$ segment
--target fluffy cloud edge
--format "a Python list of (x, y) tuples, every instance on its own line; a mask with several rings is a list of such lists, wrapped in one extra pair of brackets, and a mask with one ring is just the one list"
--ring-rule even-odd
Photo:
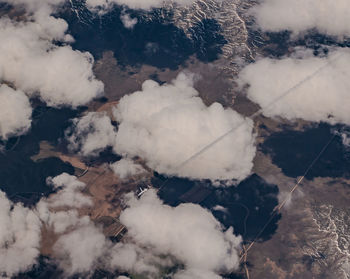
[[(114, 116), (119, 123), (114, 151), (120, 155), (133, 157), (138, 156), (144, 159), (149, 167), (161, 173), (196, 179), (227, 180), (242, 180), (250, 174), (256, 150), (255, 143), (255, 136), (253, 132), (253, 122), (249, 119), (245, 118), (232, 109), (226, 109), (218, 102), (206, 107), (193, 86), (193, 76), (186, 73), (180, 73), (177, 78), (168, 84), (160, 85), (154, 81), (149, 80), (144, 82), (142, 90), (123, 97), (119, 102), (114, 112)], [(230, 130), (235, 130), (220, 141), (194, 159), (184, 167), (178, 167), (186, 160)]]
[[(350, 61), (350, 54), (349, 50), (338, 48), (329, 52), (327, 56), (323, 57), (315, 57), (307, 51), (303, 52), (299, 52), (299, 57), (284, 57), (280, 59), (263, 58), (254, 63), (248, 65), (240, 72), (238, 81), (241, 85), (248, 84), (247, 95), (249, 99), (258, 104), (262, 109), (263, 114), (268, 117), (281, 117), (293, 121), (299, 118), (309, 121), (320, 122), (350, 124), (350, 118), (348, 115), (348, 108), (350, 104), (350, 94), (349, 96), (350, 84), (349, 79), (346, 78), (350, 73), (349, 69), (347, 65)], [(281, 98), (283, 94), (289, 93)]]
[(338, 0), (336, 6), (333, 0), (326, 0), (321, 2), (317, 0), (295, 0), (291, 1), (287, 0), (263, 0), (261, 3), (251, 9), (251, 12), (255, 17), (257, 24), (265, 31), (277, 32), (287, 30), (292, 31), (295, 35), (299, 35), (309, 30), (316, 29), (321, 33), (332, 36), (337, 36), (341, 38), (345, 36), (350, 36), (350, 23), (348, 15), (350, 14), (350, 6), (347, 0)]

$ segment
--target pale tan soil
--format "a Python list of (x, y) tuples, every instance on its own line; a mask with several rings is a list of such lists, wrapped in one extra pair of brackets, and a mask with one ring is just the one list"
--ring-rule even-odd
[[(43, 159), (43, 158), (55, 156), (66, 162), (70, 163), (76, 170), (76, 175), (84, 174), (78, 179), (85, 183), (86, 187), (82, 192), (91, 197), (93, 203), (93, 207), (86, 207), (78, 209), (79, 216), (90, 216), (91, 219), (102, 225), (106, 236), (116, 236), (121, 232), (124, 227), (119, 223), (118, 219), (123, 207), (123, 198), (125, 194), (138, 190), (139, 180), (149, 176), (148, 172), (143, 173), (142, 175), (133, 177), (126, 181), (120, 180), (106, 164), (97, 167), (93, 166), (88, 167), (78, 156), (69, 156), (53, 150), (55, 149), (47, 142), (40, 142), (40, 153), (32, 157), (33, 160)], [(51, 229), (44, 226), (42, 230), (42, 238), (41, 253), (44, 255), (51, 255), (53, 246), (59, 237)], [(105, 225), (104, 222), (99, 222), (101, 217), (110, 218), (113, 222)], [(70, 208), (56, 208), (55, 211), (67, 210)], [(138, 162), (142, 164), (139, 159)]]
[[(117, 101), (125, 95), (130, 94), (141, 89), (142, 83), (147, 80), (156, 78), (161, 81), (168, 83), (175, 78), (179, 73), (183, 71), (196, 74), (196, 81), (194, 86), (199, 92), (200, 96), (208, 106), (214, 102), (219, 102), (228, 106), (232, 104), (233, 100), (233, 92), (232, 85), (225, 73), (214, 64), (206, 64), (193, 57), (189, 59), (184, 67), (180, 66), (177, 70), (160, 69), (147, 65), (143, 65), (139, 68), (130, 66), (124, 69), (119, 66), (111, 51), (106, 51), (100, 60), (96, 61), (94, 69), (97, 77), (105, 83), (105, 97), (107, 97), (109, 102)], [(101, 104), (94, 102), (90, 104), (90, 110), (98, 110)]]

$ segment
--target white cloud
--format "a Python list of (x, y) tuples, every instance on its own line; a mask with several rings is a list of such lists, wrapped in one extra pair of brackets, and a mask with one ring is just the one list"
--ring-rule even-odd
[(335, 129), (331, 132), (334, 134), (340, 137), (342, 141), (342, 143), (348, 153), (350, 146), (350, 132), (349, 130), (345, 128), (344, 130), (344, 128), (339, 131)]
[(59, 189), (59, 191), (53, 195), (48, 198), (48, 201), (51, 207), (63, 207), (65, 206), (78, 208), (86, 206), (92, 206), (92, 201), (89, 196), (82, 194), (81, 191), (85, 188), (85, 184), (77, 179), (77, 177), (70, 175), (66, 173), (63, 173), (53, 178), (50, 178), (46, 181), (50, 184), (56, 189)]
[(84, 116), (80, 118), (73, 119), (73, 128), (66, 130), (66, 138), (69, 143), (69, 149), (76, 152), (84, 156), (97, 156), (104, 149), (109, 146), (113, 146), (115, 142), (116, 132), (112, 124), (111, 123), (111, 119), (104, 113), (90, 112)]
[[(51, 16), (52, 13), (58, 10), (58, 8), (67, 0), (0, 0), (2, 2), (6, 3), (19, 7), (24, 8), (25, 13), (25, 19), (31, 22), (35, 22), (38, 30), (36, 31), (41, 32), (41, 39), (54, 40), (62, 40), (68, 42), (74, 39), (69, 35), (65, 34), (68, 27), (67, 22), (63, 19)], [(24, 23), (25, 21), (21, 22)]]
[(59, 266), (64, 270), (67, 275), (72, 275), (78, 273), (92, 272), (96, 266), (98, 260), (105, 252), (107, 248), (106, 246), (107, 242), (105, 237), (101, 231), (91, 223), (92, 224), (80, 227), (60, 237), (55, 244), (54, 249), (56, 259), (59, 261)]
[(1, 79), (11, 82), (19, 89), (32, 96), (37, 95), (49, 105), (54, 106), (66, 105), (74, 107), (85, 104), (103, 92), (103, 84), (95, 79), (92, 69), (93, 59), (90, 54), (72, 50), (71, 46), (64, 46), (58, 47), (52, 44), (51, 40), (56, 39), (66, 40), (65, 29), (61, 26), (59, 31), (50, 29), (54, 34), (47, 33), (44, 27), (36, 22), (24, 22), (15, 23), (7, 19), (0, 20), (0, 40), (3, 42), (0, 46), (0, 75)]
[(349, 134), (345, 133), (342, 133), (341, 136), (343, 145), (347, 147), (350, 147), (350, 139)]
[[(303, 59), (290, 57), (283, 58), (279, 60), (265, 58), (247, 66), (242, 70), (239, 76), (241, 83), (248, 83), (250, 86), (247, 93), (249, 98), (261, 106), (264, 114), (269, 117), (274, 117), (279, 116), (290, 120), (294, 120), (298, 118), (316, 122), (323, 121), (333, 124), (338, 123), (350, 124), (349, 108), (350, 106), (350, 70), (349, 66), (350, 60), (350, 50), (335, 49), (326, 57), (315, 57), (306, 53)], [(270, 106), (268, 105), (275, 100), (281, 95), (298, 84), (300, 84), (287, 95)], [(300, 82), (306, 80), (301, 85)]]
[[(24, 7), (26, 13), (23, 21), (15, 21), (3, 16), (0, 21), (0, 39), (2, 43), (0, 47), (0, 79), (13, 83), (16, 88), (31, 96), (37, 95), (50, 106), (59, 106), (64, 105), (74, 107), (85, 104), (103, 92), (103, 84), (95, 78), (92, 70), (93, 58), (89, 53), (74, 50), (67, 44), (73, 41), (73, 37), (66, 33), (68, 25), (63, 19), (50, 16), (66, 0), (7, 0), (3, 1), (13, 5)], [(56, 41), (60, 43), (60, 46), (56, 45)]]
[(0, 276), (11, 277), (16, 274), (30, 269), (35, 264), (36, 264), (39, 253), (41, 234), (41, 222), (35, 213), (21, 204), (14, 204), (8, 200), (5, 194), (0, 191), (0, 272)]
[(122, 212), (121, 221), (128, 227), (128, 232), (123, 242), (112, 244), (90, 220), (88, 216), (79, 218), (74, 225), (68, 222), (64, 219), (77, 220), (64, 214), (58, 219), (55, 213), (51, 213), (59, 224), (55, 232), (62, 233), (54, 247), (54, 258), (67, 276), (78, 273), (85, 274), (91, 273), (96, 267), (105, 268), (112, 271), (116, 270), (129, 272), (133, 274), (141, 274), (149, 278), (157, 276), (163, 267), (170, 267), (179, 262), (185, 265), (185, 270), (180, 270), (173, 278), (193, 278), (214, 279), (221, 278), (218, 273), (231, 272), (238, 267), (239, 260), (238, 255), (240, 247), (241, 238), (234, 236), (232, 229), (225, 231), (211, 213), (197, 205), (191, 204), (184, 204), (174, 208), (165, 205), (159, 200), (154, 191), (150, 190), (138, 200), (130, 194), (127, 200), (128, 207)]
[(105, 237), (100, 229), (95, 226), (92, 222), (89, 216), (81, 216), (77, 209), (88, 206), (92, 206), (92, 201), (90, 197), (82, 193), (86, 185), (78, 180), (77, 177), (64, 173), (53, 178), (48, 178), (47, 180), (57, 192), (46, 198), (41, 199), (37, 205), (36, 210), (42, 221), (47, 227), (52, 229), (59, 237), (53, 247), (53, 257), (65, 274), (69, 276), (78, 273), (82, 273), (86, 274), (93, 271), (99, 257), (108, 250), (107, 247), (111, 243)]
[(88, 272), (94, 269), (94, 265), (99, 257), (102, 253), (107, 253), (109, 249), (106, 248), (110, 243), (99, 229), (93, 224), (88, 216), (80, 216), (76, 208), (93, 205), (91, 199), (80, 192), (84, 189), (85, 184), (78, 181), (76, 177), (64, 173), (56, 177), (48, 179), (53, 186), (58, 191), (47, 198), (42, 198), (34, 209), (25, 208), (20, 202), (15, 204), (9, 201), (4, 193), (0, 191), (0, 278), (6, 278), (31, 269), (37, 263), (37, 259), (40, 253), (41, 243), (41, 230), (43, 225), (57, 234), (58, 239), (53, 248), (54, 254), (52, 255), (66, 274), (70, 274), (81, 272)]
[(131, 159), (127, 158), (124, 158), (110, 165), (110, 166), (114, 173), (122, 179), (124, 179), (130, 176), (138, 174), (145, 172), (144, 168), (140, 165), (133, 162)]
[(0, 138), (6, 139), (10, 136), (16, 135), (20, 135), (26, 133), (30, 129), (31, 123), (31, 119), (32, 109), (27, 96), (21, 91), (17, 91), (5, 85), (0, 85)]
[(94, 271), (97, 265), (102, 266), (101, 255), (109, 256), (112, 243), (105, 237), (100, 228), (96, 227), (89, 216), (82, 216), (77, 209), (82, 207), (91, 205), (92, 201), (82, 193), (86, 184), (78, 181), (76, 177), (64, 173), (48, 180), (54, 187), (58, 191), (45, 198), (41, 199), (34, 209), (24, 208), (20, 203), (12, 204), (0, 190), (0, 277), (11, 277), (17, 274), (31, 269), (37, 262), (37, 258), (40, 254), (41, 236), (41, 229), (44, 224), (45, 228), (54, 232), (58, 238), (53, 247), (53, 254), (50, 255), (53, 259), (64, 272), (67, 277), (77, 273), (88, 274)]
[[(0, 49), (0, 81), (4, 83), (10, 83), (16, 90), (9, 96), (11, 89), (1, 86), (1, 98), (7, 98), (1, 102), (0, 106), (4, 108), (1, 112), (6, 113), (1, 118), (0, 137), (5, 139), (12, 134), (22, 134), (29, 130), (30, 124), (31, 110), (28, 99), (22, 91), (29, 97), (37, 96), (50, 106), (67, 106), (76, 107), (85, 104), (103, 93), (103, 83), (97, 80), (94, 75), (92, 69), (94, 61), (92, 56), (86, 52), (75, 51), (68, 44), (74, 40), (67, 32), (68, 25), (64, 20), (50, 16), (65, 0), (7, 0), (2, 2), (23, 7), (26, 13), (23, 21), (11, 20), (5, 16), (0, 19), (0, 38), (1, 42)], [(60, 46), (54, 44), (60, 42)]]
[(290, 30), (297, 34), (315, 28), (320, 32), (327, 35), (342, 36), (350, 36), (350, 4), (348, 0), (322, 0), (263, 0), (261, 4), (254, 7), (252, 10), (258, 24), (264, 31), (277, 31)]
[[(223, 180), (236, 179), (240, 180), (248, 176), (251, 170), (256, 149), (254, 143), (255, 137), (252, 132), (253, 122), (244, 118), (236, 112), (230, 109), (224, 109), (220, 103), (214, 103), (208, 108), (198, 96), (198, 92), (193, 87), (192, 76), (182, 73), (170, 84), (161, 85), (151, 80), (144, 82), (142, 90), (122, 98), (114, 111), (114, 116), (120, 124), (118, 129), (115, 147), (115, 151), (119, 154), (132, 157), (138, 156), (144, 159), (149, 167), (161, 173), (199, 179)], [(217, 138), (236, 126), (239, 126), (235, 131), (194, 159), (184, 167), (178, 168), (180, 164)]]
[(55, 177), (51, 177), (47, 178), (47, 184), (51, 185), (56, 191), (48, 197), (40, 200), (36, 206), (36, 211), (43, 223), (47, 226), (52, 228), (55, 233), (60, 234), (70, 231), (69, 232), (79, 227), (91, 225), (91, 219), (87, 216), (83, 216), (79, 215), (78, 210), (79, 208), (88, 207), (93, 205), (92, 199), (83, 192), (86, 186), (83, 182), (79, 181), (77, 177), (64, 173), (63, 173)]
[(241, 238), (234, 235), (231, 228), (225, 232), (220, 224), (209, 211), (193, 204), (183, 204), (174, 208), (164, 205), (153, 190), (150, 190), (139, 199), (130, 194), (126, 198), (127, 208), (121, 213), (121, 221), (126, 225), (128, 232), (122, 243), (113, 244), (91, 220), (89, 216), (83, 215), (78, 209), (84, 206), (89, 206), (91, 202), (81, 202), (81, 197), (77, 199), (69, 196), (83, 195), (84, 185), (74, 177), (66, 174), (62, 174), (50, 180), (57, 192), (46, 198), (42, 198), (34, 209), (25, 208), (20, 204), (12, 204), (6, 197), (4, 193), (0, 192), (0, 271), (5, 272), (8, 277), (31, 268), (39, 255), (42, 225), (56, 234), (57, 240), (53, 247), (53, 252), (51, 256), (68, 277), (76, 273), (87, 277), (97, 268), (103, 268), (113, 271), (117, 270), (129, 272), (133, 274), (141, 274), (149, 278), (157, 277), (164, 267), (171, 267), (178, 263), (182, 263), (185, 267), (174, 275), (176, 279), (194, 278), (213, 279), (222, 278), (217, 274), (234, 271), (238, 266), (239, 262), (238, 254), (240, 249)]
[(126, 13), (122, 13), (120, 17), (123, 24), (125, 28), (129, 29), (133, 29), (135, 25), (136, 25), (138, 21), (137, 18), (131, 18), (129, 14)]
[(121, 5), (125, 5), (133, 9), (142, 9), (149, 10), (149, 9), (163, 6), (164, 3), (169, 2), (174, 2), (180, 5), (187, 5), (191, 4), (196, 0), (176, 0), (172, 1), (166, 0), (87, 0), (86, 3), (87, 7), (92, 10), (105, 11), (109, 9), (115, 4)]
[(278, 198), (279, 204), (284, 204), (283, 207), (285, 209), (290, 209), (293, 203), (296, 200), (304, 196), (303, 192), (299, 189), (301, 188), (296, 188), (298, 189), (291, 194), (288, 190), (288, 192), (283, 191), (278, 193)]
[(174, 279), (194, 279), (192, 278), (201, 279), (222, 279), (222, 277), (218, 275), (213, 272), (200, 270), (196, 269), (188, 269), (190, 270), (185, 270), (175, 274)]
[(32, 12), (36, 12), (42, 9), (50, 10), (49, 11), (51, 14), (52, 10), (52, 9), (64, 3), (67, 0), (1, 0), (0, 2), (5, 2), (9, 4), (19, 6), (23, 6), (27, 11)]
[(178, 273), (179, 278), (190, 278), (188, 274), (201, 274), (199, 278), (221, 278), (216, 273), (225, 272), (230, 272), (237, 268), (239, 264), (239, 254), (241, 238), (234, 235), (231, 228), (224, 232), (221, 225), (213, 216), (210, 212), (194, 204), (182, 204), (174, 208), (163, 204), (159, 199), (154, 190), (149, 190), (139, 199), (129, 195), (127, 203), (128, 207), (122, 212), (120, 219), (128, 229), (128, 236), (132, 238), (136, 243), (150, 249), (159, 254), (170, 254), (185, 265), (186, 273)]
[[(59, 212), (63, 214), (58, 218), (56, 213), (50, 213), (50, 225), (53, 225), (56, 233), (61, 233), (53, 248), (54, 254), (54, 259), (67, 276), (79, 273), (85, 276), (92, 273), (97, 268), (104, 268), (113, 271), (117, 270), (128, 271), (139, 274), (148, 275), (153, 275), (159, 273), (159, 267), (163, 265), (164, 260), (154, 255), (148, 250), (131, 243), (121, 243), (113, 244), (91, 220), (88, 216), (81, 217), (77, 219), (70, 216), (64, 212)], [(146, 278), (153, 278), (152, 276)]]
[(46, 220), (46, 224), (51, 227), (56, 234), (61, 234), (68, 231), (73, 231), (75, 228), (87, 225), (91, 224), (90, 223), (90, 218), (87, 216), (80, 217), (78, 211), (76, 210), (66, 210), (62, 211), (54, 212), (51, 211), (48, 216), (50, 217)]
[(136, 245), (132, 243), (118, 243), (109, 250), (110, 255), (108, 260), (107, 267), (112, 270), (121, 270), (126, 271), (137, 274), (142, 274), (152, 278), (156, 276), (159, 272), (159, 268), (162, 266), (169, 266), (173, 263), (168, 261), (164, 257), (162, 259), (155, 255), (152, 255), (152, 251), (149, 249), (145, 249)]

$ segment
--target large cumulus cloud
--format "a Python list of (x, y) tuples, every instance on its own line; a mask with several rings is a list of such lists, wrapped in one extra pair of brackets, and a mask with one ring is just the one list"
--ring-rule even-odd
[(240, 248), (241, 237), (236, 237), (233, 233), (232, 228), (224, 231), (220, 224), (213, 216), (210, 212), (197, 205), (191, 204), (182, 204), (174, 208), (163, 204), (159, 199), (154, 190), (149, 190), (140, 199), (130, 196), (127, 202), (128, 208), (123, 211), (120, 217), (121, 221), (125, 224), (128, 229), (128, 235), (137, 243), (145, 247), (149, 247), (159, 254), (170, 254), (185, 265), (185, 273), (180, 272), (176, 278), (190, 278), (188, 274), (198, 274), (198, 277), (191, 278), (221, 278), (217, 274), (221, 272), (229, 272), (237, 268), (239, 264), (239, 259), (238, 255)]
[(21, 91), (17, 91), (5, 85), (0, 85), (0, 138), (5, 139), (5, 140), (10, 136), (16, 135), (20, 135), (28, 131), (31, 125), (31, 121), (32, 109), (27, 96)]
[(264, 31), (279, 31), (288, 30), (292, 31), (296, 34), (315, 28), (321, 33), (328, 35), (339, 36), (350, 36), (350, 20), (349, 16), (350, 12), (350, 5), (348, 0), (336, 0), (338, 1), (329, 0), (263, 0), (262, 3), (253, 8), (253, 12), (256, 18), (258, 24)]
[[(250, 85), (247, 92), (249, 98), (261, 106), (265, 115), (269, 117), (274, 117), (279, 116), (291, 120), (299, 118), (311, 121), (324, 121), (332, 124), (339, 123), (350, 124), (349, 108), (350, 104), (350, 79), (349, 81), (350, 70), (349, 66), (350, 60), (350, 50), (337, 49), (333, 51), (326, 57), (315, 57), (306, 52), (298, 58), (290, 57), (286, 57), (279, 60), (267, 58), (262, 59), (245, 67), (239, 75), (241, 83), (247, 83)], [(283, 94), (293, 88), (284, 98), (277, 99)]]
[[(114, 116), (120, 124), (117, 135), (115, 148), (116, 152), (123, 155), (138, 156), (146, 160), (147, 165), (161, 173), (199, 179), (226, 180), (224, 179), (244, 179), (250, 172), (253, 165), (252, 161), (255, 154), (254, 137), (252, 131), (252, 121), (244, 118), (236, 112), (230, 109), (225, 109), (218, 103), (214, 103), (208, 108), (198, 96), (198, 92), (193, 87), (193, 82), (191, 76), (182, 73), (170, 84), (161, 85), (148, 79), (142, 86), (142, 91), (136, 92), (121, 99), (114, 112)], [(184, 167), (179, 167), (180, 164), (207, 145), (234, 127), (238, 127), (235, 131), (195, 158)]]
[(14, 83), (16, 88), (23, 91), (31, 96), (37, 95), (50, 106), (58, 106), (65, 105), (74, 107), (85, 104), (103, 92), (103, 85), (100, 81), (96, 80), (92, 71), (93, 58), (90, 54), (72, 50), (70, 46), (66, 45), (62, 46), (55, 46), (51, 41), (58, 40), (64, 41), (71, 40), (71, 37), (65, 34), (67, 24), (58, 19), (54, 19), (54, 26), (50, 28), (38, 22), (14, 22), (8, 19), (4, 18), (0, 20), (0, 39), (2, 43), (0, 46), (0, 79)]
[(4, 193), (0, 191), (0, 271), (0, 276), (7, 277), (11, 277), (16, 274), (30, 269), (37, 261), (39, 254), (41, 235), (41, 222), (37, 215), (31, 210), (19, 203), (15, 204), (9, 201)]
[[(73, 41), (73, 37), (66, 33), (69, 24), (62, 19), (51, 16), (65, 0), (0, 0), (1, 1), (22, 8), (24, 13), (20, 20), (16, 20), (3, 16), (0, 20), (0, 38), (1, 42), (0, 49), (0, 82), (9, 83), (17, 90), (11, 91), (2, 86), (1, 93), (3, 99), (5, 95), (7, 100), (0, 103), (7, 115), (1, 118), (0, 137), (6, 140), (9, 135), (23, 134), (29, 129), (30, 119), (30, 112), (29, 103), (23, 93), (30, 97), (38, 97), (50, 106), (60, 107), (65, 106), (76, 107), (87, 103), (103, 93), (103, 83), (96, 79), (92, 70), (94, 60), (91, 54), (74, 50), (68, 45)], [(5, 122), (11, 114), (11, 119)]]

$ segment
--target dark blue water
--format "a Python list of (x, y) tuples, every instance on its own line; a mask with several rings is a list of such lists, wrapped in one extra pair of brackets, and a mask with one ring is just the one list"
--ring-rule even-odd
[(187, 37), (183, 30), (178, 28), (167, 19), (164, 15), (165, 11), (158, 9), (148, 12), (129, 10), (127, 12), (138, 19), (138, 22), (133, 29), (126, 29), (120, 19), (122, 7), (117, 6), (110, 12), (102, 16), (98, 16), (92, 13), (85, 8), (82, 2), (73, 1), (75, 6), (79, 7), (80, 15), (83, 20), (78, 19), (78, 18), (68, 5), (64, 13), (58, 14), (69, 23), (69, 33), (73, 35), (75, 39), (74, 48), (81, 50), (88, 51), (93, 54), (95, 58), (100, 58), (103, 52), (109, 50), (113, 51), (115, 57), (120, 65), (138, 65), (147, 64), (162, 68), (169, 68), (174, 69), (183, 64), (191, 55), (195, 55), (201, 60), (207, 62), (215, 60), (221, 52), (221, 47), (227, 42), (220, 33), (221, 28), (215, 19), (206, 19), (196, 25), (190, 30), (191, 36)]
[[(309, 128), (304, 131), (296, 131), (287, 129), (282, 132), (276, 133), (270, 136), (261, 146), (264, 153), (271, 155), (273, 163), (280, 167), (286, 176), (295, 177), (303, 175), (306, 170), (311, 163), (317, 156), (325, 145), (334, 135), (333, 129), (341, 130), (344, 127), (338, 126), (334, 127), (323, 123)], [(350, 159), (347, 151), (343, 145), (341, 138), (337, 135), (320, 158), (305, 177), (309, 179), (316, 177), (348, 177), (350, 169)]]
[(171, 178), (167, 178), (157, 173), (155, 173), (152, 179), (152, 185), (156, 188), (161, 188), (158, 194), (161, 199), (167, 204), (172, 206), (176, 206), (182, 203), (181, 196), (187, 192), (193, 187), (194, 187), (196, 182), (188, 179), (182, 178), (173, 177)]
[(33, 267), (33, 269), (29, 271), (24, 273), (20, 273), (16, 276), (13, 277), (13, 279), (29, 279), (33, 278), (38, 279), (44, 279), (48, 278), (53, 279), (59, 279), (64, 278), (62, 270), (61, 272), (49, 257), (39, 256), (37, 265)]
[[(216, 189), (201, 205), (211, 210), (214, 206), (219, 205), (226, 208), (227, 212), (217, 211), (213, 211), (214, 215), (226, 228), (232, 226), (237, 234), (241, 235), (244, 240), (254, 240), (261, 231), (264, 226), (269, 220), (272, 215), (274, 209), (278, 204), (278, 200), (277, 196), (279, 191), (277, 186), (269, 184), (256, 174), (254, 174), (241, 182), (237, 187), (232, 187)], [(277, 229), (279, 219), (282, 217), (278, 213), (269, 223), (260, 235), (258, 239), (264, 241), (270, 239)]]
[(13, 279), (64, 279), (79, 279), (83, 278), (98, 279), (114, 279), (121, 275), (126, 276), (130, 276), (129, 274), (116, 271), (114, 272), (110, 272), (102, 269), (98, 269), (88, 276), (85, 274), (77, 274), (72, 276), (68, 276), (64, 274), (62, 270), (57, 266), (54, 260), (48, 257), (40, 255), (38, 259), (38, 262), (30, 271), (18, 274), (18, 275), (13, 277)]
[[(278, 187), (267, 183), (260, 177), (254, 174), (242, 182), (238, 186), (221, 188), (215, 188), (207, 181), (193, 181), (186, 179), (173, 177), (168, 179), (162, 176), (158, 175), (152, 181), (154, 187), (158, 188), (162, 187), (158, 194), (161, 199), (168, 205), (175, 206), (185, 202), (182, 197), (194, 187), (202, 188), (205, 193), (205, 199), (199, 202), (200, 205), (212, 211), (215, 217), (227, 228), (233, 226), (236, 234), (242, 235), (245, 240), (253, 240), (261, 230), (271, 216), (274, 208), (278, 205)], [(276, 215), (260, 236), (258, 240), (268, 240), (275, 232), (281, 215)], [(218, 205), (227, 208), (226, 212), (211, 210)]]
[(244, 275), (231, 273), (231, 274), (226, 275), (222, 275), (223, 278), (226, 279), (245, 279), (246, 277)]
[(68, 127), (70, 119), (78, 115), (78, 111), (67, 109), (58, 109), (50, 108), (39, 104), (33, 112), (33, 117), (32, 128), (28, 134), (20, 137), (12, 138), (6, 143), (6, 148), (4, 152), (0, 154), (0, 180), (1, 182), (0, 189), (6, 192), (9, 197), (15, 201), (19, 200), (28, 204), (35, 203), (41, 196), (41, 194), (47, 193), (51, 190), (46, 184), (46, 178), (49, 176), (55, 176), (64, 172), (74, 174), (74, 169), (71, 165), (66, 163), (55, 157), (43, 159), (34, 162), (30, 157), (38, 153), (40, 148), (39, 143), (44, 140), (56, 145), (59, 143), (59, 138), (63, 137), (65, 129)]
[[(68, 277), (55, 265), (54, 261), (48, 257), (40, 256), (37, 265), (31, 270), (27, 272), (18, 274), (18, 275), (13, 277), (13, 279), (44, 279), (48, 278), (53, 279), (60, 279), (64, 278), (71, 279), (75, 279), (86, 278), (86, 275), (82, 274), (79, 274)], [(129, 273), (122, 273), (117, 271), (113, 272), (105, 271), (107, 270), (97, 269), (87, 278), (96, 279), (114, 279), (119, 276), (123, 276), (130, 277)], [(173, 274), (179, 270), (179, 266), (182, 270), (185, 267), (176, 265), (174, 267), (168, 268), (162, 272), (169, 274)], [(233, 274), (221, 275), (226, 279), (243, 279), (244, 276), (232, 273)], [(162, 279), (171, 279), (174, 277), (165, 275)]]

